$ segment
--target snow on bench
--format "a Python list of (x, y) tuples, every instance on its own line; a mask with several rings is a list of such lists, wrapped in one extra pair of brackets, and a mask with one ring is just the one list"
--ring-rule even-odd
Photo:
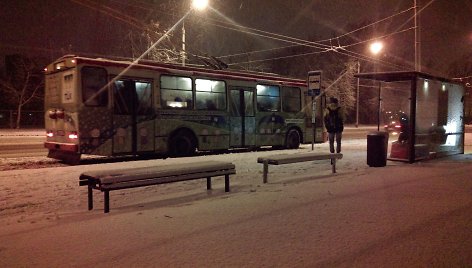
[(228, 162), (210, 161), (205, 162), (187, 163), (184, 165), (177, 165), (157, 166), (123, 169), (104, 170), (87, 172), (82, 173), (79, 178), (79, 186), (88, 186), (88, 209), (93, 210), (93, 200), (92, 189), (96, 189), (104, 192), (104, 212), (109, 213), (109, 191), (168, 183), (198, 179), (207, 178), (207, 190), (211, 190), (211, 177), (220, 176), (225, 176), (225, 192), (230, 192), (229, 177), (230, 174), (235, 174), (235, 165)]
[(263, 183), (267, 183), (268, 171), (268, 165), (280, 165), (301, 162), (308, 161), (327, 160), (331, 160), (332, 170), (333, 173), (336, 173), (336, 159), (340, 159), (344, 156), (340, 153), (318, 153), (310, 152), (308, 153), (286, 154), (270, 155), (272, 156), (260, 157), (258, 158), (257, 162), (263, 164)]

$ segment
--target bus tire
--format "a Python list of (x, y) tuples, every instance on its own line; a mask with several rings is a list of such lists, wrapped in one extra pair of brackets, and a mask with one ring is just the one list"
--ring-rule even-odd
[(285, 147), (288, 149), (298, 149), (301, 143), (301, 136), (298, 130), (292, 128), (292, 129), (289, 130), (286, 136), (286, 140)]
[(61, 151), (57, 150), (52, 150), (50, 149), (49, 148), (47, 157), (59, 160), (68, 165), (76, 165), (80, 164), (80, 162), (81, 154), (77, 153)]
[(194, 154), (196, 150), (196, 141), (194, 135), (188, 131), (178, 131), (170, 141), (170, 154), (173, 156), (189, 156)]

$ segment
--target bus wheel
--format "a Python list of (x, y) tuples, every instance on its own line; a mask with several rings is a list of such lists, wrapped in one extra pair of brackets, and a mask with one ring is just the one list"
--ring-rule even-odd
[(301, 138), (299, 133), (296, 129), (292, 129), (287, 133), (286, 140), (286, 148), (289, 149), (295, 149), (299, 148), (301, 142)]
[(66, 164), (71, 165), (76, 165), (80, 164), (80, 162), (81, 154), (77, 153), (68, 152), (56, 150), (49, 150), (48, 153), (47, 157), (60, 160), (61, 161)]
[(171, 139), (170, 146), (170, 151), (171, 155), (176, 156), (188, 156), (194, 154), (196, 149), (196, 143), (194, 138), (192, 134), (186, 131), (180, 131)]

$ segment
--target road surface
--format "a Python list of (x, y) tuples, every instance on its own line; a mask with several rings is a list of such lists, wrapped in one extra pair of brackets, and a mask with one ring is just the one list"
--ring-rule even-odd
[[(47, 155), (47, 150), (42, 146), (45, 139), (45, 131), (41, 129), (28, 129), (26, 130), (0, 130), (0, 158), (28, 157), (45, 156)], [(353, 126), (347, 126), (343, 134), (343, 140), (361, 139), (365, 139), (367, 134), (372, 131), (377, 131), (377, 126), (361, 126), (357, 128)], [(466, 133), (472, 133), (472, 126), (466, 126)]]

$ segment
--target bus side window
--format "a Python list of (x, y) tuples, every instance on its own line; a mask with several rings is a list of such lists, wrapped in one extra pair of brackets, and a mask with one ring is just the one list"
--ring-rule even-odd
[(193, 103), (192, 84), (192, 80), (188, 77), (184, 77), (165, 75), (161, 75), (160, 79), (161, 99), (161, 103), (163, 108), (181, 109), (192, 109)]
[(222, 81), (203, 79), (195, 79), (196, 89), (196, 110), (226, 110), (226, 82)]
[(132, 113), (132, 109), (133, 101), (136, 97), (134, 96), (135, 92), (135, 86), (133, 81), (129, 80), (117, 80), (114, 84), (113, 90), (114, 102), (114, 113), (120, 115), (128, 115)]
[(147, 115), (152, 113), (153, 112), (152, 103), (152, 86), (150, 82), (137, 81), (136, 84), (136, 94), (138, 99), (137, 100), (137, 114), (140, 115)]
[(299, 112), (301, 109), (301, 92), (300, 88), (296, 87), (282, 87), (282, 101), (283, 111), (286, 112)]
[(271, 112), (275, 112), (280, 111), (280, 89), (278, 86), (264, 85), (258, 85), (256, 86), (257, 92), (257, 106), (259, 111)]
[(82, 97), (83, 101), (86, 106), (108, 106), (108, 91), (106, 86), (107, 84), (107, 74), (106, 70), (102, 68), (90, 67), (85, 67), (81, 69), (82, 83)]

